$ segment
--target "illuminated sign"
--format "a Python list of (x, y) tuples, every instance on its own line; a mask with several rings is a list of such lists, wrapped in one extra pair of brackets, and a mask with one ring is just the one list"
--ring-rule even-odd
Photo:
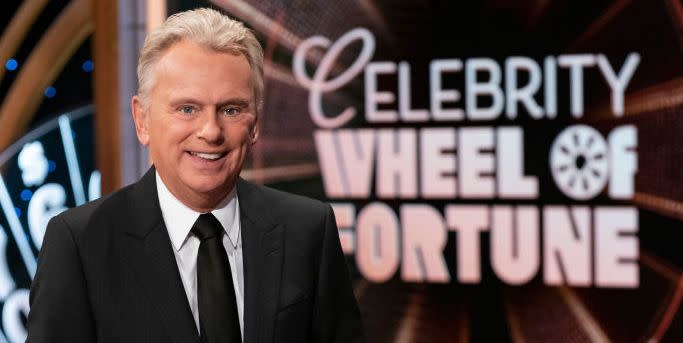
[[(292, 70), (298, 82), (309, 90), (309, 114), (319, 128), (314, 135), (326, 195), (332, 200), (345, 253), (354, 254), (357, 267), (366, 279), (382, 283), (398, 273), (404, 281), (444, 283), (454, 279), (462, 283), (481, 283), (483, 238), (488, 236), (491, 270), (503, 283), (521, 285), (539, 275), (547, 285), (559, 285), (633, 288), (639, 285), (638, 252), (638, 209), (615, 201), (632, 199), (637, 165), (637, 131), (634, 125), (622, 125), (602, 133), (587, 125), (575, 123), (585, 114), (583, 80), (589, 68), (596, 68), (610, 92), (611, 114), (618, 117), (624, 114), (624, 93), (641, 60), (637, 53), (629, 53), (621, 66), (611, 64), (604, 54), (571, 54), (545, 57), (541, 63), (524, 56), (507, 57), (502, 63), (488, 57), (431, 60), (428, 70), (429, 108), (416, 108), (412, 102), (411, 66), (408, 62), (372, 61), (376, 42), (371, 32), (359, 27), (341, 36), (335, 43), (319, 35), (303, 41), (294, 54)], [(363, 73), (366, 127), (358, 127), (360, 112), (351, 106), (338, 113), (324, 113), (323, 94), (341, 89)], [(358, 57), (347, 69), (331, 73), (340, 55), (351, 43), (362, 43)], [(443, 253), (450, 233), (455, 233), (455, 270), (449, 270)], [(306, 60), (313, 50), (324, 50), (312, 76), (307, 74)], [(464, 74), (463, 87), (446, 86), (443, 77)], [(536, 174), (527, 172), (527, 153), (537, 162)], [(379, 82), (381, 78), (398, 80), (393, 88)], [(541, 144), (524, 146), (528, 135)], [(565, 100), (569, 108), (565, 115), (558, 104)], [(568, 85), (559, 85), (560, 74), (568, 80)]]
[(37, 127), (0, 154), (0, 164), (2, 171), (0, 178), (0, 203), (3, 215), (0, 219), (0, 298), (2, 302), (2, 330), (0, 334), (0, 342), (24, 342), (26, 338), (25, 321), (29, 311), (29, 288), (36, 271), (37, 259), (48, 221), (54, 216), (67, 209), (100, 197), (100, 173), (95, 169), (92, 130), (93, 106), (87, 106), (58, 117)]

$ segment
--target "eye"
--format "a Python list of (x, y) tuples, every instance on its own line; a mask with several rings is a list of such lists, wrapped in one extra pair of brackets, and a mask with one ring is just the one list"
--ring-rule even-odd
[(194, 114), (196, 111), (196, 110), (193, 106), (189, 105), (183, 105), (177, 108), (178, 111), (183, 114), (186, 115)]
[(241, 112), (241, 108), (236, 106), (228, 106), (230, 107), (226, 107), (223, 109), (223, 113), (228, 116), (236, 116), (240, 114)]

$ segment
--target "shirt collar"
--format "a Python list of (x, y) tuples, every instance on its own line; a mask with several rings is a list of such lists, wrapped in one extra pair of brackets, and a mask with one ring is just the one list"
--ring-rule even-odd
[[(193, 225), (201, 213), (193, 210), (185, 205), (170, 192), (159, 175), (155, 171), (158, 196), (163, 219), (169, 234), (172, 244), (176, 251), (180, 250), (189, 236)], [(219, 221), (223, 227), (233, 247), (237, 247), (240, 235), (240, 220), (238, 199), (234, 187), (229, 193), (211, 212)]]

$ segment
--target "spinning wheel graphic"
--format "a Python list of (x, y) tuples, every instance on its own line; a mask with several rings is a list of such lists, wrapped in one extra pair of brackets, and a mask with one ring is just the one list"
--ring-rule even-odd
[(41, 246), (48, 220), (68, 207), (79, 205), (100, 196), (100, 173), (95, 168), (92, 149), (92, 120), (93, 106), (89, 105), (58, 116), (31, 130), (0, 154), (0, 224), (0, 303), (2, 307), (0, 342), (24, 342), (26, 338), (25, 318), (29, 311), (29, 285), (36, 272), (38, 252)]
[(588, 200), (600, 193), (608, 179), (608, 147), (601, 134), (593, 128), (583, 125), (575, 125), (567, 128), (555, 139), (550, 152), (550, 166), (555, 183), (564, 194), (576, 200)]

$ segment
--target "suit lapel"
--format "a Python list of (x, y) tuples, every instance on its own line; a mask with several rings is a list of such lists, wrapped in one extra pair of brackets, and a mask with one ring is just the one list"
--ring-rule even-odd
[(279, 301), (279, 295), (284, 248), (284, 228), (273, 221), (258, 188), (240, 179), (237, 184), (237, 188), (240, 210), (243, 246), (245, 302), (244, 325), (244, 343), (267, 342), (272, 342), (275, 317)]
[[(192, 342), (199, 343), (199, 339), (195, 324), (180, 277), (169, 237), (162, 217), (158, 199), (154, 169), (152, 167), (135, 186), (127, 213), (128, 217), (126, 221), (124, 254), (129, 263), (136, 272), (152, 304), (157, 311), (164, 326), (173, 342), (180, 343)], [(278, 307), (284, 248), (284, 228), (276, 223), (269, 214), (268, 207), (257, 187), (239, 178), (237, 185), (242, 232), (244, 273), (244, 343), (272, 342), (276, 311)]]
[(130, 217), (127, 221), (124, 254), (127, 258), (129, 263), (136, 272), (152, 304), (158, 313), (163, 325), (172, 341), (178, 343), (192, 342), (199, 343), (199, 339), (195, 324), (180, 277), (169, 237), (161, 215), (157, 193), (154, 169), (152, 167), (135, 187), (132, 192), (131, 207), (127, 213)]

